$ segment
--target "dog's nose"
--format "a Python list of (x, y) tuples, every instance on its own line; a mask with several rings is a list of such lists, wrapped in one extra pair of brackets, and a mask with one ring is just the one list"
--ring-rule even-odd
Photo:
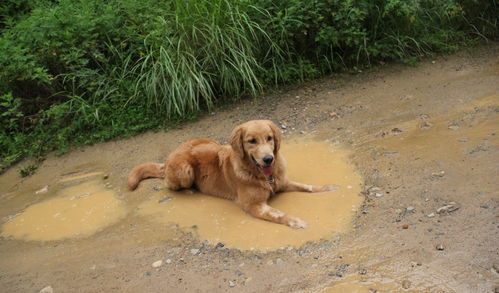
[(274, 159), (272, 155), (266, 155), (263, 157), (263, 161), (266, 165), (270, 165), (273, 161), (273, 159)]

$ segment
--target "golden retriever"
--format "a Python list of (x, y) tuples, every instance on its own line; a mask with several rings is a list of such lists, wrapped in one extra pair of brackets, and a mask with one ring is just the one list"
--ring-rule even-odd
[(316, 193), (336, 190), (339, 187), (332, 185), (316, 186), (308, 185), (292, 181), (286, 176), (284, 158), (279, 153), (281, 141), (281, 133), (277, 126), (268, 120), (253, 120), (240, 125), (233, 130), (230, 139), (230, 145), (221, 145), (212, 139), (194, 139), (183, 143), (168, 156), (164, 164), (154, 163), (149, 163), (137, 166), (130, 173), (128, 177), (128, 186), (133, 191), (142, 179), (149, 178), (164, 178), (166, 187), (172, 190), (195, 188), (203, 193), (235, 201), (244, 211), (257, 218), (285, 225), (297, 229), (306, 228), (307, 224), (304, 220), (284, 213), (269, 206), (266, 201), (273, 195), (279, 192), (288, 192), (295, 191)]

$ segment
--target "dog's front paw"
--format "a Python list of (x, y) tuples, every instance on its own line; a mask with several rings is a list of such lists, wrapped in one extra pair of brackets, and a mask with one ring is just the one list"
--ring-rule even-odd
[(322, 185), (320, 192), (331, 192), (336, 191), (340, 189), (340, 186), (336, 185), (324, 185), (323, 187)]
[(304, 229), (308, 227), (308, 223), (303, 220), (299, 218), (291, 216), (289, 216), (289, 219), (287, 223), (288, 226), (294, 229)]

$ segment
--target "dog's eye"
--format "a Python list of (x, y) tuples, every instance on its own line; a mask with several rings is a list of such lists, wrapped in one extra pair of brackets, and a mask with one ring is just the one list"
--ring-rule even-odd
[(257, 140), (253, 138), (253, 139), (248, 140), (249, 143), (252, 144), (256, 144), (257, 142)]
[(267, 141), (272, 141), (273, 137), (272, 139), (272, 136), (268, 136), (267, 139)]

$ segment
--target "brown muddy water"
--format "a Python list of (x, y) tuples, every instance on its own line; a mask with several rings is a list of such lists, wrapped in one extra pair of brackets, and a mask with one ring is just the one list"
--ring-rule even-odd
[[(276, 208), (306, 220), (311, 227), (304, 230), (295, 230), (288, 227), (256, 219), (244, 213), (237, 205), (230, 201), (198, 193), (173, 192), (163, 188), (160, 192), (150, 192), (148, 197), (134, 209), (134, 203), (126, 203), (106, 182), (104, 173), (94, 171), (85, 173), (77, 170), (70, 176), (59, 175), (51, 180), (57, 182), (44, 192), (42, 188), (37, 194), (43, 194), (44, 200), (28, 206), (23, 210), (16, 210), (11, 218), (2, 224), (1, 236), (12, 239), (45, 241), (72, 238), (88, 237), (111, 226), (129, 214), (138, 214), (138, 221), (151, 221), (156, 225), (170, 226), (175, 224), (182, 228), (194, 231), (201, 239), (214, 243), (223, 242), (227, 247), (248, 250), (268, 250), (291, 246), (298, 247), (308, 241), (315, 241), (348, 231), (351, 227), (351, 220), (362, 199), (359, 195), (362, 180), (348, 160), (349, 152), (324, 141), (290, 139), (281, 151), (293, 168), (289, 168), (289, 177), (296, 181), (319, 185), (335, 183), (343, 188), (335, 192), (312, 194), (294, 192), (276, 195), (269, 203)], [(7, 202), (2, 208), (12, 209)], [(32, 185), (23, 187), (32, 190)]]
[(348, 160), (349, 152), (341, 148), (333, 147), (330, 143), (323, 141), (303, 140), (292, 142), (292, 138), (283, 146), (282, 153), (289, 163), (289, 177), (296, 181), (317, 185), (332, 184), (341, 185), (341, 189), (335, 192), (316, 194), (311, 194), (294, 192), (279, 194), (269, 201), (270, 205), (288, 214), (300, 217), (310, 224), (310, 228), (302, 230), (295, 230), (283, 225), (274, 224), (248, 216), (233, 202), (197, 193), (193, 194), (175, 193), (167, 191), (155, 194), (147, 201), (139, 205), (138, 214), (151, 219), (160, 224), (176, 223), (185, 228), (195, 227), (199, 237), (212, 243), (224, 243), (226, 247), (247, 250), (269, 250), (291, 246), (298, 247), (308, 241), (316, 241), (322, 238), (331, 238), (334, 234), (346, 232), (351, 228), (351, 220), (362, 199), (360, 194), (361, 179)]

